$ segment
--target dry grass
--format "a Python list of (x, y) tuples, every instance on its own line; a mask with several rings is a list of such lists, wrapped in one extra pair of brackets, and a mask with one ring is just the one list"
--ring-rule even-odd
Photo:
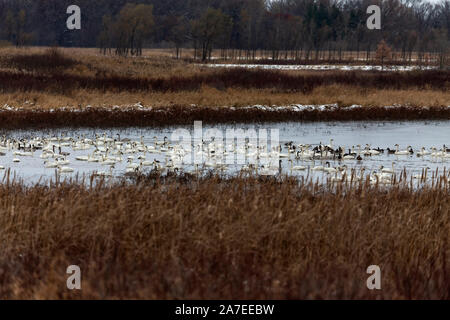
[(62, 73), (45, 73), (33, 74), (21, 72), (0, 71), (0, 80), (3, 92), (21, 92), (34, 91), (64, 94), (69, 94), (77, 90), (90, 90), (115, 93), (126, 92), (174, 92), (199, 90), (203, 86), (209, 86), (222, 91), (229, 88), (250, 89), (270, 89), (276, 92), (291, 93), (301, 92), (305, 94), (323, 86), (336, 85), (346, 85), (361, 89), (391, 89), (395, 90), (416, 89), (424, 90), (428, 89), (446, 91), (450, 89), (450, 71), (436, 71), (387, 72), (372, 71), (368, 72), (354, 71), (332, 71), (303, 74), (292, 74), (285, 72), (256, 69), (236, 69), (220, 69), (205, 73), (190, 75), (178, 75), (165, 78), (155, 77), (137, 77), (122, 75), (109, 75), (87, 76)]
[(140, 102), (144, 105), (158, 107), (168, 107), (176, 105), (183, 105), (187, 106), (194, 104), (201, 107), (246, 106), (259, 104), (264, 105), (315, 104), (325, 104), (338, 103), (345, 106), (357, 104), (367, 106), (386, 106), (395, 104), (404, 105), (429, 106), (445, 106), (450, 105), (450, 91), (409, 89), (405, 90), (375, 89), (361, 89), (344, 85), (332, 85), (316, 88), (310, 93), (292, 93), (274, 92), (269, 89), (241, 89), (231, 88), (220, 90), (207, 86), (202, 86), (199, 90), (175, 92), (146, 92), (142, 93), (124, 92), (116, 93), (110, 92), (100, 93), (87, 90), (78, 90), (74, 95), (67, 95), (54, 93), (24, 92), (0, 93), (0, 105), (8, 104), (8, 105), (26, 108), (53, 109), (61, 107), (98, 106), (123, 106), (130, 105)]
[(177, 125), (191, 125), (195, 121), (200, 121), (211, 124), (224, 123), (255, 123), (293, 121), (371, 121), (378, 120), (382, 121), (391, 120), (403, 121), (408, 120), (450, 120), (450, 107), (437, 107), (425, 108), (418, 106), (397, 106), (393, 108), (368, 107), (360, 108), (329, 108), (325, 111), (316, 110), (305, 110), (299, 111), (292, 108), (275, 109), (247, 108), (205, 107), (201, 108), (194, 106), (175, 105), (170, 107), (158, 107), (150, 109), (143, 109), (132, 106), (126, 109), (120, 108), (113, 109), (109, 108), (90, 108), (47, 110), (1, 110), (0, 115), (0, 125), (1, 129), (62, 128), (75, 128), (84, 127), (102, 128), (125, 127), (161, 127)]
[(217, 70), (170, 58), (170, 52), (166, 50), (147, 50), (142, 58), (124, 58), (100, 55), (96, 49), (60, 49), (60, 55), (76, 63), (67, 65), (57, 73), (47, 72), (45, 68), (36, 68), (37, 61), (31, 71), (24, 67), (18, 69), (18, 65), (10, 61), (27, 61), (30, 65), (36, 58), (41, 60), (49, 51), (45, 48), (33, 48), (31, 49), (0, 49), (0, 70), (1, 76), (0, 105), (6, 104), (18, 107), (51, 108), (70, 106), (74, 107), (90, 105), (98, 106), (129, 105), (138, 102), (151, 106), (195, 105), (202, 106), (242, 106), (258, 104), (270, 105), (339, 103), (343, 105), (360, 104), (370, 106), (382, 106), (396, 104), (407, 104), (419, 106), (446, 106), (450, 104), (449, 72), (409, 72), (402, 74), (392, 73), (382, 74), (374, 72), (354, 72), (282, 71), (276, 72), (248, 70)]
[[(64, 73), (68, 75), (79, 76), (115, 76), (138, 77), (156, 77), (161, 78), (178, 75), (181, 73), (187, 75), (195, 73), (202, 69), (207, 69), (179, 60), (175, 60), (157, 51), (154, 53), (140, 58), (132, 57), (127, 58), (100, 54), (97, 49), (65, 48), (58, 48), (58, 54), (77, 63), (65, 69)], [(26, 58), (31, 61), (43, 57), (49, 53), (49, 48), (34, 47), (25, 49), (15, 48), (0, 49), (0, 68), (8, 69), (11, 60), (17, 59), (17, 57)], [(12, 67), (17, 70), (17, 65), (13, 63)]]
[(2, 67), (4, 67), (22, 72), (22, 71), (34, 73), (58, 73), (70, 68), (77, 64), (75, 60), (61, 53), (57, 48), (53, 47), (42, 52), (30, 54), (21, 53), (2, 56), (0, 62)]
[[(449, 299), (449, 260), (450, 196), (448, 184), (414, 191), (404, 187), (392, 187), (389, 191), (364, 184), (351, 187), (339, 187), (332, 192), (314, 184), (304, 184), (293, 179), (220, 178), (215, 176), (198, 180), (186, 177), (176, 179), (148, 178), (137, 184), (120, 184), (86, 187), (76, 183), (32, 187), (11, 183), (0, 185), (0, 298), (7, 299), (137, 298), (160, 299), (307, 299), (315, 298), (378, 299)], [(66, 267), (72, 264), (80, 265), (82, 272), (82, 291), (66, 290)], [(382, 290), (372, 292), (366, 288), (366, 268), (373, 264), (380, 265), (382, 272)]]

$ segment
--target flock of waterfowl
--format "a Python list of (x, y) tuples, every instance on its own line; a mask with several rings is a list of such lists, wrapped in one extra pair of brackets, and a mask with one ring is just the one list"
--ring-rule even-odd
[[(109, 177), (121, 175), (130, 175), (147, 170), (154, 170), (162, 173), (174, 171), (196, 173), (205, 168), (209, 170), (228, 171), (233, 165), (236, 172), (251, 172), (257, 175), (275, 175), (286, 171), (292, 174), (300, 172), (321, 172), (329, 177), (331, 181), (356, 181), (368, 176), (373, 183), (391, 184), (396, 171), (395, 163), (405, 157), (420, 157), (427, 161), (444, 162), (450, 159), (450, 148), (445, 146), (428, 148), (422, 147), (415, 151), (410, 145), (403, 149), (397, 144), (392, 148), (373, 147), (369, 144), (347, 147), (335, 145), (332, 138), (328, 144), (297, 144), (292, 141), (272, 147), (253, 145), (247, 138), (241, 146), (234, 143), (227, 145), (220, 141), (201, 141), (188, 145), (170, 142), (168, 138), (159, 139), (155, 136), (150, 142), (145, 142), (144, 135), (137, 140), (121, 138), (120, 134), (108, 137), (107, 133), (89, 138), (84, 135), (76, 137), (63, 136), (59, 137), (34, 137), (26, 139), (9, 138), (4, 135), (0, 140), (0, 171), (20, 163), (25, 156), (40, 159), (43, 167), (47, 169), (53, 169), (62, 174), (68, 174), (76, 172), (77, 163), (93, 164), (104, 167), (104, 170), (96, 170), (92, 173), (97, 176)], [(388, 167), (366, 168), (364, 164), (381, 155), (392, 156), (392, 166)], [(236, 163), (230, 164), (226, 159), (231, 155), (244, 158), (244, 163), (236, 168)], [(424, 179), (424, 175), (429, 168), (425, 166), (416, 170), (421, 172), (411, 176), (416, 179)], [(119, 165), (125, 170), (119, 173), (114, 171)], [(185, 159), (203, 159), (194, 163)], [(1, 161), (9, 156), (9, 161)]]

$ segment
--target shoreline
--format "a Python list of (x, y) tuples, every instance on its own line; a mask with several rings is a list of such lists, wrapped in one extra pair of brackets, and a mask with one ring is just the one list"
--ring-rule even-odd
[(266, 106), (258, 105), (243, 107), (200, 107), (193, 105), (189, 106), (145, 107), (138, 103), (134, 105), (106, 107), (95, 107), (89, 106), (81, 108), (62, 107), (57, 109), (44, 110), (37, 108), (16, 108), (6, 105), (0, 108), (0, 127), (5, 130), (32, 128), (69, 128), (92, 127), (104, 128), (109, 127), (162, 127), (191, 124), (195, 121), (201, 121), (207, 124), (250, 123), (291, 122), (348, 121), (397, 121), (432, 120), (450, 120), (450, 106), (441, 106), (427, 107), (402, 105), (382, 106), (384, 107), (355, 105), (349, 106), (341, 106), (337, 104), (317, 105)]

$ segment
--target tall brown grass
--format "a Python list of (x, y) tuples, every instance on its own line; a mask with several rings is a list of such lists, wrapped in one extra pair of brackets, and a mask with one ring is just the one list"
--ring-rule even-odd
[(206, 85), (223, 90), (227, 88), (260, 89), (270, 89), (282, 91), (308, 93), (321, 86), (337, 84), (350, 85), (361, 88), (390, 89), (400, 90), (409, 88), (449, 90), (450, 82), (450, 71), (380, 72), (340, 71), (313, 73), (301, 75), (284, 72), (267, 70), (238, 69), (222, 70), (185, 76), (181, 75), (168, 78), (130, 77), (125, 75), (85, 76), (58, 73), (49, 75), (39, 74), (18, 73), (9, 71), (0, 71), (0, 83), (2, 83), (2, 92), (25, 91), (36, 91), (67, 94), (80, 89), (119, 92), (125, 91), (130, 92), (149, 91), (162, 92), (195, 91)]
[[(291, 179), (259, 179), (252, 177), (225, 178), (214, 176), (199, 179), (186, 177), (163, 178), (154, 176), (137, 183), (99, 183), (92, 185), (73, 182), (53, 184), (49, 186), (28, 186), (18, 183), (4, 183), (0, 185), (0, 299), (53, 299), (103, 298), (192, 299), (449, 299), (449, 263), (450, 195), (448, 184), (414, 190), (406, 186), (389, 188), (373, 187), (363, 183), (349, 187), (342, 186), (330, 191), (322, 186)], [(66, 267), (73, 264), (79, 265), (82, 272), (82, 291), (71, 291), (66, 288)], [(382, 274), (382, 290), (369, 291), (366, 286), (366, 267), (379, 264)]]
[(357, 71), (353, 72), (339, 71), (281, 71), (259, 70), (221, 70), (205, 67), (198, 64), (170, 58), (170, 52), (166, 50), (147, 50), (144, 57), (136, 58), (125, 58), (99, 55), (94, 49), (61, 48), (57, 49), (39, 48), (0, 49), (0, 105), (6, 104), (26, 107), (35, 106), (44, 109), (68, 106), (91, 105), (101, 106), (128, 105), (140, 101), (147, 105), (158, 106), (190, 105), (215, 106), (261, 104), (276, 105), (293, 103), (320, 104), (340, 102), (345, 105), (357, 104), (377, 106), (396, 104), (405, 104), (425, 106), (447, 106), (449, 99), (449, 72), (420, 72), (390, 73)]
[(70, 94), (58, 94), (35, 91), (21, 92), (0, 93), (0, 106), (7, 104), (11, 106), (27, 109), (34, 109), (45, 110), (67, 108), (80, 108), (90, 105), (94, 107), (108, 107), (119, 106), (124, 109), (138, 102), (145, 106), (160, 107), (185, 106), (189, 108), (192, 104), (201, 107), (224, 107), (228, 106), (241, 107), (256, 105), (283, 106), (300, 103), (308, 105), (338, 103), (344, 106), (358, 105), (379, 107), (395, 105), (431, 107), (437, 107), (448, 106), (450, 101), (450, 91), (409, 89), (404, 90), (386, 89), (367, 89), (355, 87), (348, 85), (319, 86), (310, 93), (294, 92), (282, 92), (269, 89), (252, 89), (230, 88), (221, 90), (207, 86), (195, 91), (163, 92), (101, 92), (93, 90), (76, 90)]
[(59, 72), (72, 67), (78, 63), (73, 59), (65, 55), (55, 47), (51, 47), (42, 52), (32, 53), (22, 53), (3, 56), (0, 59), (0, 67), (16, 69), (20, 71), (26, 71), (34, 73), (54, 73)]

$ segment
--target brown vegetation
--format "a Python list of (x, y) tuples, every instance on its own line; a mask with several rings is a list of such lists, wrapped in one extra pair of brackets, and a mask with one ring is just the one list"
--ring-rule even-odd
[(323, 72), (305, 75), (292, 75), (285, 72), (265, 70), (236, 69), (220, 70), (204, 74), (197, 74), (189, 76), (178, 75), (167, 78), (137, 78), (120, 75), (112, 76), (98, 76), (94, 77), (63, 74), (40, 75), (4, 71), (0, 73), (0, 81), (2, 85), (2, 92), (23, 91), (21, 92), (34, 91), (53, 93), (69, 94), (75, 90), (97, 90), (101, 92), (111, 91), (118, 93), (123, 91), (130, 92), (150, 91), (155, 92), (197, 91), (203, 86), (208, 86), (219, 89), (235, 88), (250, 89), (271, 89), (276, 91), (309, 93), (321, 86), (338, 84), (355, 86), (360, 88), (389, 89), (432, 89), (445, 91), (450, 89), (450, 71), (387, 72)]
[(381, 108), (377, 107), (351, 108), (336, 108), (326, 111), (312, 110), (297, 111), (291, 108), (266, 110), (255, 108), (228, 108), (173, 106), (148, 109), (131, 108), (124, 110), (119, 108), (114, 110), (107, 108), (92, 108), (76, 110), (4, 110), (0, 111), (0, 128), (5, 129), (42, 128), (61, 128), (92, 127), (104, 128), (113, 127), (128, 127), (132, 126), (141, 127), (151, 126), (156, 127), (175, 125), (191, 125), (196, 121), (202, 121), (206, 123), (254, 123), (284, 121), (355, 121), (362, 120), (366, 121), (379, 120), (419, 120), (423, 119), (436, 120), (450, 120), (450, 107), (437, 107), (427, 108), (410, 106), (404, 107)]
[[(222, 178), (214, 176), (200, 179), (185, 177), (164, 179), (153, 175), (136, 184), (120, 183), (109, 185), (102, 183), (90, 187), (76, 182), (31, 187), (9, 182), (0, 186), (0, 299), (148, 298), (153, 299), (308, 299), (314, 298), (411, 299), (449, 299), (449, 261), (450, 195), (447, 179), (437, 186), (414, 190), (407, 187), (371, 187), (364, 183), (350, 187), (340, 186), (332, 192), (321, 186), (290, 179)], [(82, 273), (82, 291), (71, 291), (66, 288), (66, 267), (73, 264), (80, 265)], [(366, 287), (366, 268), (373, 264), (380, 265), (382, 272), (382, 290), (369, 291)]]
[(268, 89), (250, 89), (230, 88), (223, 90), (205, 86), (198, 90), (192, 91), (166, 92), (122, 92), (118, 93), (108, 92), (103, 93), (86, 90), (78, 90), (71, 94), (51, 94), (44, 92), (20, 92), (0, 93), (0, 106), (7, 105), (29, 109), (37, 109), (41, 110), (58, 109), (62, 107), (78, 108), (88, 106), (105, 107), (120, 106), (125, 109), (130, 105), (140, 102), (145, 106), (162, 107), (184, 106), (188, 107), (193, 104), (199, 107), (224, 107), (229, 106), (242, 107), (259, 104), (259, 105), (280, 106), (300, 103), (309, 105), (329, 103), (338, 103), (344, 106), (357, 105), (371, 106), (408, 105), (432, 107), (448, 106), (450, 102), (450, 91), (408, 89), (404, 90), (382, 89), (372, 89), (356, 88), (350, 85), (319, 86), (310, 93), (296, 92), (279, 92)]
[(29, 54), (21, 53), (4, 56), (0, 61), (0, 67), (15, 69), (19, 71), (26, 71), (34, 73), (57, 73), (74, 66), (78, 63), (73, 59), (61, 53), (57, 48), (53, 47), (45, 50), (46, 51)]
[(18, 49), (0, 49), (0, 106), (6, 104), (17, 107), (44, 109), (53, 109), (63, 107), (100, 106), (109, 107), (117, 105), (124, 106), (139, 102), (145, 105), (158, 107), (195, 105), (211, 107), (226, 106), (244, 106), (258, 104), (271, 105), (339, 103), (343, 105), (361, 104), (367, 106), (382, 106), (396, 104), (422, 106), (448, 106), (450, 101), (449, 72), (441, 71), (423, 71), (399, 73), (328, 71), (295, 71), (229, 70), (214, 69), (168, 57), (167, 52), (159, 50), (144, 50), (144, 58), (125, 58), (109, 56), (99, 56), (94, 49), (59, 49), (33, 48), (28, 50)]

